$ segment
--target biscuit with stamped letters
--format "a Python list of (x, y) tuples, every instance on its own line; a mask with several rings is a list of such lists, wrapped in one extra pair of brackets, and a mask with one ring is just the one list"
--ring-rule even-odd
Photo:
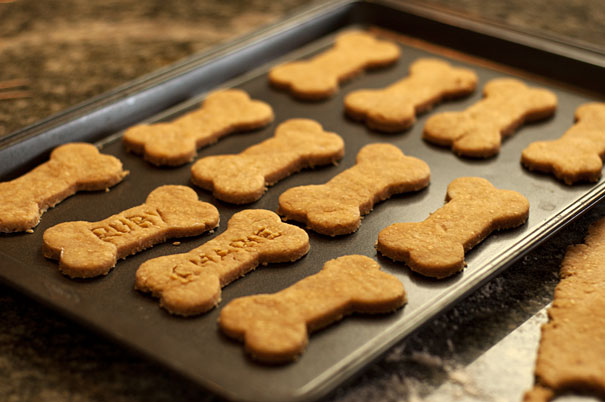
[(553, 301), (548, 310), (549, 321), (542, 326), (542, 332), (535, 367), (535, 387), (524, 395), (524, 401), (546, 402), (560, 395), (569, 395), (572, 391), (603, 400), (605, 396), (605, 268), (603, 262), (605, 258), (605, 219), (602, 218), (590, 226), (584, 244), (573, 245), (568, 248), (560, 268), (560, 281), (555, 288)]
[(474, 71), (464, 68), (454, 67), (444, 61), (436, 59), (425, 58), (415, 61), (410, 67), (410, 75), (382, 89), (364, 89), (351, 92), (345, 98), (344, 103), (346, 112), (351, 118), (364, 121), (369, 128), (386, 132), (395, 132), (404, 130), (412, 126), (415, 121), (416, 114), (430, 110), (433, 106), (445, 100), (469, 95), (475, 90), (478, 78)]
[(273, 137), (250, 147), (238, 154), (211, 156), (202, 158), (195, 162), (191, 169), (191, 180), (193, 184), (212, 192), (217, 199), (236, 204), (250, 203), (261, 198), (269, 186), (302, 169), (334, 163), (344, 156), (344, 143), (341, 137), (334, 133), (324, 131), (320, 124), (310, 119), (290, 119), (278, 126)]
[(107, 189), (119, 183), (129, 173), (123, 169), (121, 161), (113, 156), (101, 154), (95, 145), (84, 143), (69, 143), (56, 148), (51, 152), (49, 161), (38, 166), (22, 176), (10, 181), (0, 183), (0, 232), (13, 232), (30, 231), (39, 223), (41, 215), (50, 207), (54, 206), (68, 197), (79, 191), (95, 191)]
[(251, 130), (263, 127), (272, 122), (274, 117), (272, 108), (264, 102), (257, 100), (251, 100), (248, 94), (244, 91), (236, 89), (230, 89), (215, 92), (208, 95), (200, 108), (181, 117), (171, 122), (163, 123), (137, 125), (126, 130), (123, 137), (123, 143), (128, 150), (136, 154), (142, 154), (144, 159), (157, 166), (176, 166), (184, 164), (194, 159), (198, 149), (215, 142), (227, 135), (232, 133)]
[(156, 188), (149, 194), (144, 204), (129, 209), (98, 222), (75, 221), (58, 224), (46, 230), (43, 236), (43, 252), (45, 257), (59, 261), (59, 268), (62, 273), (73, 278), (88, 278), (107, 274), (116, 264), (118, 260), (174, 237), (195, 236), (218, 226), (219, 218), (218, 210), (211, 204), (199, 201), (197, 194), (194, 190), (185, 186), (167, 185)]
[(369, 33), (357, 31), (351, 31), (338, 36), (333, 47), (308, 60), (290, 62), (273, 67), (269, 73), (269, 80), (271, 84), (279, 88), (289, 90), (294, 97), (307, 100), (321, 100), (329, 97), (338, 91), (339, 84), (359, 74), (366, 69), (385, 66), (395, 63), (399, 58), (400, 50), (397, 45), (383, 40), (379, 40)]
[(579, 182), (595, 182), (600, 179), (603, 164), (602, 159), (605, 154), (605, 103), (594, 103), (585, 104), (578, 107), (575, 114), (576, 122), (572, 127), (565, 132), (561, 138), (550, 141), (539, 141), (531, 143), (522, 153), (521, 163), (529, 169), (549, 173), (553, 173), (555, 177), (569, 185)]
[(284, 363), (292, 361), (303, 352), (308, 342), (308, 333), (318, 330), (340, 320), (343, 316), (355, 313), (371, 314), (392, 312), (405, 304), (406, 296), (402, 283), (394, 276), (381, 271), (379, 265), (369, 257), (358, 255), (349, 255), (327, 261), (319, 273), (307, 277), (287, 288), (274, 294), (263, 294), (244, 297), (233, 300), (222, 309), (219, 319), (220, 328), (228, 336), (244, 342), (246, 351), (256, 360), (267, 363)]
[(448, 185), (445, 205), (434, 212), (424, 222), (402, 223), (395, 223), (382, 230), (379, 234), (376, 247), (379, 252), (392, 260), (405, 262), (410, 269), (423, 275), (440, 279), (455, 274), (465, 267), (464, 254), (494, 231), (520, 226), (527, 220), (529, 212), (529, 201), (517, 191), (496, 189), (487, 179), (475, 177), (462, 177), (454, 180)]
[(307, 233), (298, 227), (281, 222), (279, 216), (272, 211), (260, 210), (245, 210), (234, 214), (229, 221), (227, 230), (208, 242), (186, 253), (164, 256), (148, 260), (137, 269), (135, 289), (145, 292), (149, 292), (160, 299), (160, 305), (171, 313), (184, 316), (189, 316), (206, 312), (220, 303), (222, 288), (262, 264), (285, 262), (292, 262), (304, 256), (309, 251), (309, 239)]
[(430, 176), (429, 166), (420, 159), (404, 155), (396, 146), (388, 144), (371, 144), (363, 147), (358, 153), (356, 165), (334, 177), (327, 184), (302, 186), (291, 188), (280, 195), (278, 213), (289, 219), (305, 223), (308, 227), (316, 232), (333, 236), (351, 233), (357, 230), (361, 222), (361, 216), (370, 213), (375, 203), (389, 198), (395, 194), (420, 190), (429, 184)]
[(436, 114), (428, 119), (424, 128), (423, 139), (438, 145), (450, 147), (457, 155), (478, 158), (486, 158), (499, 154), (502, 138), (511, 135), (524, 123), (547, 118), (554, 114), (557, 106), (557, 99), (554, 93), (546, 89), (529, 87), (519, 80), (508, 78), (500, 78), (489, 81), (484, 88), (484, 98), (464, 111), (460, 112), (447, 112)]

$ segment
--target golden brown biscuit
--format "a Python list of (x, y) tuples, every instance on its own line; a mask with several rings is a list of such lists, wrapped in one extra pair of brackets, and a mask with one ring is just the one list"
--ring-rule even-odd
[(521, 163), (530, 170), (535, 170), (554, 174), (559, 179), (569, 185), (582, 181), (597, 182), (601, 176), (602, 164), (602, 158), (605, 154), (605, 103), (595, 103), (586, 103), (576, 109), (575, 117), (577, 122), (558, 139), (551, 141), (540, 141), (531, 143), (522, 153)]
[(236, 155), (209, 156), (198, 160), (191, 168), (193, 184), (211, 191), (217, 199), (236, 204), (249, 203), (260, 199), (270, 185), (304, 168), (335, 163), (344, 156), (344, 143), (341, 137), (334, 133), (324, 131), (319, 123), (308, 119), (292, 119), (278, 125), (274, 137), (253, 146)]
[(526, 122), (543, 119), (554, 114), (557, 104), (557, 99), (554, 93), (545, 89), (529, 87), (519, 80), (506, 78), (492, 80), (485, 85), (483, 99), (462, 112), (446, 112), (434, 115), (428, 119), (424, 128), (423, 138), (434, 144), (451, 147), (455, 153), (462, 156), (484, 158), (496, 155), (500, 150), (502, 137), (510, 135), (520, 126)]
[(226, 335), (245, 342), (246, 351), (255, 359), (267, 363), (285, 363), (293, 360), (303, 352), (308, 342), (308, 333), (329, 325), (352, 313), (386, 313), (391, 312), (405, 304), (406, 296), (402, 283), (395, 277), (380, 270), (380, 266), (369, 257), (358, 255), (350, 255), (327, 261), (320, 272), (310, 276), (275, 294), (264, 294), (244, 297), (233, 300), (222, 309), (219, 320), (220, 328)]
[(361, 216), (369, 213), (377, 202), (384, 200), (395, 194), (419, 190), (429, 185), (430, 175), (429, 166), (420, 159), (404, 155), (397, 147), (389, 144), (370, 144), (362, 148), (358, 154), (356, 165), (334, 177), (327, 184), (293, 187), (280, 195), (278, 213), (289, 219), (306, 223), (308, 227), (317, 232), (333, 236), (351, 233), (357, 230), (361, 222)]
[(395, 223), (382, 230), (379, 234), (376, 248), (382, 254), (396, 261), (403, 261), (414, 271), (429, 277), (444, 278), (462, 270), (465, 265), (464, 254), (494, 231), (519, 226), (527, 220), (529, 212), (529, 201), (516, 191), (496, 189), (488, 180), (476, 177), (463, 177), (453, 180), (448, 186), (445, 205), (433, 213), (424, 222), (406, 223)]
[(444, 100), (469, 95), (476, 89), (477, 77), (473, 71), (465, 68), (456, 68), (442, 60), (426, 58), (415, 61), (410, 67), (410, 75), (382, 89), (364, 89), (351, 92), (346, 96), (344, 101), (346, 113), (352, 118), (363, 121), (372, 129), (387, 132), (396, 132), (409, 128), (415, 121), (415, 115), (429, 110), (436, 104)]
[(46, 230), (43, 236), (43, 252), (45, 257), (58, 260), (61, 273), (73, 278), (87, 278), (107, 274), (116, 264), (118, 260), (174, 237), (195, 236), (218, 226), (219, 214), (216, 208), (211, 204), (199, 201), (195, 190), (185, 186), (168, 185), (159, 187), (149, 194), (145, 203), (129, 209), (98, 222), (77, 221), (61, 223)]
[(308, 60), (291, 62), (273, 67), (269, 73), (269, 80), (272, 85), (289, 91), (295, 97), (308, 100), (320, 100), (329, 97), (337, 92), (339, 83), (343, 82), (357, 75), (366, 69), (385, 66), (396, 62), (400, 54), (400, 50), (398, 46), (392, 43), (375, 39), (370, 33), (354, 31), (341, 34), (336, 39), (334, 47)]
[(227, 230), (215, 238), (187, 253), (165, 256), (152, 259), (142, 264), (137, 271), (135, 288), (144, 292), (152, 292), (153, 296), (160, 298), (160, 305), (173, 314), (188, 316), (206, 312), (219, 304), (221, 297), (221, 288), (249, 272), (261, 264), (295, 261), (305, 255), (309, 249), (309, 241), (307, 233), (298, 227), (283, 223), (275, 213), (265, 210), (245, 210), (234, 214), (229, 221)]
[(222, 137), (235, 132), (251, 130), (265, 126), (274, 120), (273, 111), (269, 104), (256, 100), (251, 100), (248, 94), (242, 90), (230, 89), (215, 92), (208, 95), (201, 108), (185, 115), (169, 123), (158, 123), (150, 125), (137, 125), (125, 131), (123, 138), (123, 142), (127, 150), (137, 154), (142, 154), (146, 160), (155, 165), (162, 166), (178, 166), (193, 160), (198, 149), (202, 147), (217, 141)]
[(554, 398), (554, 392), (550, 389), (542, 387), (536, 384), (531, 390), (526, 392), (523, 397), (523, 402), (544, 402), (549, 401)]
[(54, 206), (66, 198), (79, 191), (90, 191), (107, 189), (118, 183), (127, 175), (128, 171), (123, 170), (121, 161), (112, 156), (100, 154), (98, 149), (92, 144), (80, 143), (71, 143), (54, 148), (50, 156), (50, 160), (38, 166), (26, 174), (14, 180), (0, 183), (0, 232), (15, 232), (31, 230), (39, 223), (41, 215), (50, 207)]
[(525, 401), (548, 401), (563, 393), (571, 391), (591, 394), (599, 398), (605, 398), (605, 266), (603, 262), (605, 258), (605, 219), (601, 219), (590, 227), (584, 244), (575, 245), (569, 247), (561, 265), (560, 282), (556, 287), (552, 304), (548, 310), (549, 322), (543, 325), (535, 371), (536, 386), (525, 395)]

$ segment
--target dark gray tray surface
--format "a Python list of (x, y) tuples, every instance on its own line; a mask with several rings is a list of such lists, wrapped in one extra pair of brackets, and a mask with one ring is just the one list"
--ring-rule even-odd
[[(585, 95), (551, 86), (559, 98), (558, 111), (552, 119), (526, 126), (503, 143), (502, 151), (497, 157), (486, 160), (467, 160), (459, 158), (449, 151), (423, 142), (420, 137), (426, 118), (435, 112), (464, 109), (481, 97), (481, 89), (488, 80), (505, 75), (497, 71), (453, 60), (454, 64), (473, 68), (479, 75), (479, 89), (472, 97), (439, 105), (434, 111), (420, 116), (412, 129), (400, 134), (382, 134), (371, 131), (343, 116), (342, 99), (349, 91), (362, 88), (382, 87), (406, 75), (409, 64), (420, 57), (435, 57), (429, 51), (402, 45), (402, 58), (395, 66), (370, 72), (342, 86), (338, 95), (324, 102), (304, 103), (295, 100), (286, 93), (269, 88), (265, 73), (248, 78), (236, 86), (249, 92), (252, 97), (269, 102), (274, 108), (276, 120), (270, 127), (250, 133), (232, 135), (201, 151), (199, 156), (238, 152), (273, 135), (276, 125), (290, 118), (307, 117), (319, 121), (325, 129), (340, 134), (346, 141), (346, 155), (339, 165), (304, 171), (274, 185), (261, 200), (246, 207), (276, 210), (278, 194), (293, 186), (325, 182), (338, 173), (352, 166), (358, 150), (367, 143), (386, 142), (397, 144), (406, 154), (424, 159), (431, 167), (431, 185), (421, 192), (395, 197), (378, 205), (363, 221), (360, 230), (352, 235), (332, 238), (310, 233), (311, 249), (308, 255), (296, 263), (262, 267), (223, 289), (222, 307), (236, 297), (263, 292), (275, 292), (320, 269), (326, 260), (348, 254), (363, 254), (377, 259), (384, 269), (402, 280), (408, 293), (409, 304), (395, 314), (383, 316), (354, 316), (312, 335), (308, 349), (297, 363), (278, 367), (257, 365), (246, 357), (241, 344), (228, 340), (219, 333), (216, 322), (220, 307), (198, 318), (188, 319), (173, 317), (158, 307), (157, 301), (133, 290), (134, 272), (146, 259), (177, 252), (185, 252), (200, 245), (223, 231), (232, 214), (241, 209), (213, 199), (209, 193), (199, 190), (200, 199), (216, 204), (221, 214), (221, 225), (214, 233), (191, 239), (180, 239), (181, 245), (163, 244), (124, 260), (106, 277), (85, 281), (67, 279), (58, 272), (55, 262), (44, 259), (40, 247), (43, 230), (60, 222), (72, 220), (96, 221), (143, 202), (149, 192), (161, 184), (189, 184), (189, 165), (175, 169), (156, 169), (136, 156), (124, 152), (118, 137), (104, 143), (103, 151), (118, 156), (131, 173), (124, 181), (109, 192), (83, 193), (68, 199), (43, 215), (42, 221), (33, 234), (4, 235), (0, 244), (2, 257), (0, 277), (23, 291), (171, 367), (211, 390), (230, 398), (249, 400), (310, 399), (324, 394), (384, 352), (387, 348), (501, 270), (570, 218), (596, 201), (603, 192), (603, 180), (595, 185), (564, 186), (549, 176), (527, 172), (519, 163), (521, 150), (532, 141), (557, 138), (573, 123), (573, 114), (577, 106), (591, 100)], [(421, 221), (443, 204), (447, 183), (459, 176), (479, 176), (488, 179), (497, 187), (520, 191), (531, 203), (529, 222), (520, 228), (495, 234), (467, 254), (468, 266), (463, 273), (442, 281), (430, 280), (414, 274), (402, 265), (376, 255), (374, 246), (379, 230), (394, 222)], [(331, 44), (330, 35), (295, 55), (301, 57)], [(526, 80), (531, 85), (545, 85)]]

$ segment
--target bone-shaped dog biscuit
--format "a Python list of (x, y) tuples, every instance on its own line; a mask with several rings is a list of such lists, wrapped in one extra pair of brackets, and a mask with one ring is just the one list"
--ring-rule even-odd
[(318, 100), (326, 98), (337, 92), (339, 83), (349, 79), (360, 73), (365, 69), (385, 66), (396, 62), (400, 54), (399, 47), (394, 44), (376, 39), (368, 33), (355, 31), (342, 34), (337, 37), (334, 47), (316, 56), (309, 60), (286, 63), (272, 68), (269, 74), (270, 83), (277, 87), (289, 90), (295, 97), (310, 100)]
[(280, 195), (278, 212), (288, 219), (306, 223), (308, 227), (317, 232), (333, 236), (351, 233), (357, 230), (361, 222), (361, 216), (370, 212), (375, 203), (386, 199), (395, 194), (419, 190), (429, 185), (430, 175), (429, 166), (422, 160), (404, 155), (397, 147), (389, 144), (371, 144), (362, 148), (358, 154), (356, 165), (334, 177), (325, 185), (310, 185), (291, 188)]
[(397, 132), (408, 128), (414, 123), (416, 113), (420, 113), (428, 110), (443, 100), (468, 95), (475, 90), (477, 82), (477, 75), (470, 69), (452, 67), (449, 63), (436, 59), (419, 59), (410, 66), (410, 75), (382, 89), (366, 89), (354, 91), (347, 95), (344, 101), (346, 113), (351, 117), (358, 120), (364, 120), (368, 127), (385, 132)]
[(403, 261), (414, 271), (429, 277), (442, 278), (449, 276), (463, 269), (465, 265), (464, 254), (494, 231), (519, 226), (527, 220), (529, 212), (529, 202), (524, 196), (514, 191), (497, 189), (486, 179), (474, 177), (455, 178), (448, 186), (445, 205), (433, 213), (424, 222), (404, 223), (395, 223), (382, 230), (379, 234), (376, 248), (382, 254), (396, 261)]
[(535, 368), (535, 384), (533, 389), (524, 395), (523, 402), (545, 402), (553, 400), (563, 400), (560, 395), (580, 394), (593, 397), (579, 399), (602, 401), (605, 396), (605, 343), (601, 340), (605, 339), (605, 297), (603, 297), (603, 285), (605, 281), (605, 219), (601, 218), (590, 225), (584, 244), (578, 244), (568, 247), (562, 262), (559, 275), (560, 281), (555, 288), (552, 303), (547, 312), (549, 321), (542, 326), (540, 344), (537, 352)]
[(451, 147), (454, 152), (463, 156), (485, 158), (496, 155), (500, 150), (502, 137), (510, 135), (520, 126), (526, 122), (542, 119), (550, 116), (556, 111), (557, 99), (555, 94), (548, 90), (539, 88), (530, 88), (520, 81), (515, 79), (500, 78), (492, 80), (486, 84), (483, 92), (484, 98), (464, 111), (460, 112), (446, 112), (435, 115), (428, 119), (424, 128), (423, 138), (428, 141), (439, 145)]
[(344, 141), (337, 134), (323, 131), (322, 126), (313, 120), (305, 119), (292, 119), (278, 125), (274, 137), (250, 147), (239, 154), (212, 156), (199, 159), (191, 168), (193, 184), (205, 189), (213, 191), (213, 195), (221, 200), (237, 204), (250, 203), (261, 198), (268, 186), (304, 168), (334, 163), (344, 156)]
[(403, 285), (397, 278), (380, 270), (380, 266), (369, 257), (358, 255), (350, 255), (327, 261), (320, 272), (310, 276), (275, 294), (263, 294), (239, 298), (232, 301), (222, 309), (219, 320), (220, 327), (225, 334), (233, 338), (244, 341), (246, 349), (254, 359), (269, 363), (284, 363), (293, 360), (304, 351), (308, 341), (308, 333), (324, 327), (351, 313), (389, 313), (402, 306), (407, 301)]
[(160, 305), (171, 313), (186, 316), (203, 313), (215, 307), (221, 300), (221, 288), (262, 264), (294, 261), (305, 255), (309, 249), (309, 241), (307, 233), (298, 227), (283, 223), (277, 214), (266, 210), (244, 210), (233, 215), (228, 224), (228, 229), (217, 237), (186, 253), (160, 257), (149, 260), (141, 265), (136, 273), (136, 288), (160, 298)]
[(59, 260), (59, 269), (69, 277), (87, 278), (107, 274), (116, 264), (118, 260), (174, 237), (195, 236), (218, 226), (219, 216), (217, 209), (211, 204), (199, 201), (195, 190), (185, 186), (168, 185), (159, 187), (149, 194), (144, 204), (129, 209), (98, 222), (79, 221), (62, 223), (45, 230), (43, 237), (43, 252), (45, 257)]
[(71, 143), (54, 148), (50, 156), (50, 160), (38, 166), (24, 175), (11, 181), (0, 183), (0, 232), (14, 232), (30, 230), (38, 224), (42, 213), (78, 191), (89, 191), (106, 189), (120, 182), (129, 173), (123, 170), (121, 162), (113, 156), (101, 154), (94, 145), (82, 143)]
[(201, 108), (185, 115), (169, 123), (160, 123), (149, 125), (137, 125), (125, 131), (123, 138), (123, 142), (126, 148), (136, 154), (142, 154), (146, 160), (155, 165), (162, 166), (177, 166), (191, 161), (195, 156), (198, 149), (209, 144), (216, 142), (222, 137), (235, 132), (251, 130), (262, 127), (273, 121), (273, 112), (271, 107), (266, 103), (256, 100), (251, 100), (248, 94), (241, 90), (231, 89), (215, 92), (207, 96)]
[(601, 176), (602, 158), (605, 154), (605, 103), (595, 103), (582, 104), (575, 112), (576, 124), (566, 131), (561, 138), (551, 141), (540, 141), (532, 143), (522, 152), (522, 164), (531, 170), (535, 170), (554, 174), (559, 179), (569, 185), (582, 181), (598, 181)]

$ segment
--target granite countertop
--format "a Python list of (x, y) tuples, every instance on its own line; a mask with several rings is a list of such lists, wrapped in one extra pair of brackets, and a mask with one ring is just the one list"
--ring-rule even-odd
[[(10, 96), (0, 89), (0, 136), (9, 133), (141, 75), (277, 20), (307, 2), (301, 0), (291, 0), (276, 2), (231, 0), (218, 2), (206, 1), (65, 0), (61, 1), (0, 0), (0, 82), (18, 80)], [(400, 343), (381, 360), (369, 367), (354, 381), (338, 389), (329, 399), (334, 401), (457, 400), (495, 401), (516, 400), (533, 384), (533, 367), (541, 323), (546, 321), (545, 307), (551, 302), (561, 260), (568, 245), (582, 242), (588, 225), (605, 214), (605, 202), (602, 202), (453, 308)], [(198, 401), (218, 399), (196, 385), (46, 308), (6, 286), (0, 285), (0, 401)], [(498, 2), (475, 0), (431, 0), (435, 4), (473, 16), (489, 18), (521, 28), (567, 38), (594, 48), (605, 49), (605, 3), (591, 0), (509, 0)]]

